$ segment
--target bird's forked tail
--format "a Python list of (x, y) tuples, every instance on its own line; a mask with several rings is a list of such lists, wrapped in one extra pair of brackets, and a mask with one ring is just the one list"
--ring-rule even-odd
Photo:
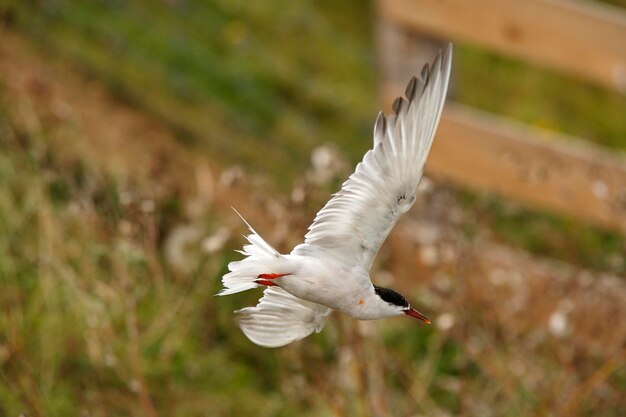
[(225, 288), (217, 295), (228, 295), (264, 286), (271, 285), (271, 279), (281, 276), (281, 270), (285, 268), (285, 261), (282, 255), (280, 254), (262, 238), (238, 212), (233, 208), (249, 229), (251, 233), (245, 237), (249, 243), (238, 252), (245, 256), (244, 260), (229, 262), (228, 267), (230, 272), (223, 276), (222, 281)]
[(230, 272), (222, 277), (224, 288), (218, 295), (227, 295), (262, 286), (266, 287), (263, 296), (256, 307), (249, 307), (236, 311), (241, 329), (248, 338), (258, 345), (266, 347), (279, 347), (303, 338), (314, 332), (321, 331), (331, 311), (328, 307), (295, 297), (272, 282), (277, 278), (292, 274), (294, 265), (288, 261), (286, 256), (280, 254), (259, 236), (259, 235), (236, 210), (251, 232), (246, 238), (249, 242), (240, 252), (245, 256), (244, 260), (232, 262), (227, 266)]

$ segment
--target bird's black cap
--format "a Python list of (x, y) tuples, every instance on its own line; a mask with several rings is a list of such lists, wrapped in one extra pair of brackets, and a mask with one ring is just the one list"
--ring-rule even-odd
[(389, 303), (396, 306), (408, 308), (410, 303), (400, 294), (390, 289), (376, 286), (374, 286), (376, 294), (383, 300)]

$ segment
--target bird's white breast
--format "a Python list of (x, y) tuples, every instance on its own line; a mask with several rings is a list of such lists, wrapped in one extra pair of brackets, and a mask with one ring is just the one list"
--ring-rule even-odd
[(293, 273), (280, 279), (277, 283), (287, 291), (297, 297), (323, 305), (338, 310), (345, 310), (348, 306), (357, 302), (366, 292), (374, 290), (366, 272), (343, 269), (331, 263), (323, 261), (315, 257), (294, 255), (286, 255), (289, 262), (293, 267)]
[(286, 255), (293, 272), (291, 274), (278, 279), (277, 284), (293, 295), (302, 299), (320, 304), (342, 312), (358, 319), (369, 320), (395, 316), (401, 313), (376, 295), (374, 289), (367, 272), (361, 269), (346, 270), (333, 264), (311, 256)]

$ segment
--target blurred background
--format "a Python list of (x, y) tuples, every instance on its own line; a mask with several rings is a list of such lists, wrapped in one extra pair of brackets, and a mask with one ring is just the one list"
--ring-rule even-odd
[[(410, 0), (340, 1), (60, 0), (0, 0), (0, 416), (528, 416), (626, 416), (626, 95), (626, 2), (622, 0), (442, 1)], [(229, 207), (235, 206), (272, 245), (285, 252), (300, 242), (310, 221), (372, 144), (371, 132), (378, 109), (388, 109), (409, 78), (451, 40), (455, 46), (450, 97), (414, 209), (400, 222), (381, 251), (371, 274), (376, 284), (401, 289), (434, 323), (426, 327), (402, 318), (363, 323), (334, 314), (322, 333), (275, 351), (253, 345), (240, 331), (231, 312), (257, 303), (260, 291), (215, 299), (227, 262), (236, 259), (246, 229)]]

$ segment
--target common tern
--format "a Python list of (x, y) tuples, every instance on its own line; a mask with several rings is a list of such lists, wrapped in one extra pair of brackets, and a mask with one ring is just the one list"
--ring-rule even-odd
[(241, 329), (252, 342), (265, 347), (283, 346), (322, 330), (332, 310), (337, 310), (356, 319), (369, 320), (405, 315), (430, 323), (424, 315), (412, 307), (405, 297), (392, 290), (374, 285), (370, 280), (369, 271), (376, 254), (400, 216), (409, 210), (416, 200), (416, 193), (440, 118), (447, 90), (450, 73), (452, 49), (450, 44), (445, 52), (438, 54), (432, 65), (425, 65), (419, 77), (412, 77), (406, 89), (406, 98), (398, 97), (393, 105), (394, 114), (379, 113), (373, 132), (374, 144), (341, 188), (318, 213), (305, 236), (304, 243), (298, 245), (288, 254), (280, 254), (271, 246), (241, 217), (249, 229), (248, 242), (240, 252), (246, 258), (228, 264), (229, 272), (222, 277), (224, 289), (218, 295), (228, 295), (259, 287), (265, 287), (263, 296), (257, 305), (236, 311)]

